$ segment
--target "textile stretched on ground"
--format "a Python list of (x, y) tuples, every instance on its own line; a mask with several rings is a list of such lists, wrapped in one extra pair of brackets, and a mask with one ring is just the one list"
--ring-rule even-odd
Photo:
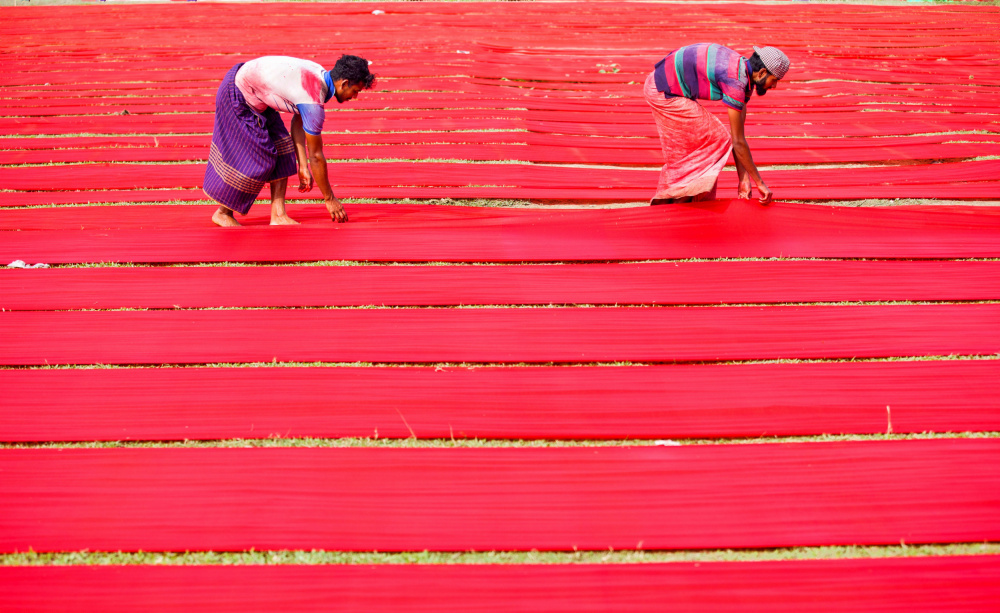
[(204, 180), (204, 191), (210, 198), (231, 209), (245, 215), (266, 183), (296, 174), (297, 167), (294, 143), (277, 111), (269, 108), (261, 112), (253, 111), (235, 84), (235, 76), (242, 64), (236, 64), (225, 76), (216, 96), (216, 113), (208, 165)]
[(728, 158), (731, 148), (731, 137), (728, 129), (696, 101), (680, 96), (667, 98), (657, 89), (654, 72), (648, 76), (644, 89), (644, 97), (652, 109), (658, 132), (665, 162), (660, 174), (654, 200), (703, 195), (701, 199), (715, 199), (718, 176)]

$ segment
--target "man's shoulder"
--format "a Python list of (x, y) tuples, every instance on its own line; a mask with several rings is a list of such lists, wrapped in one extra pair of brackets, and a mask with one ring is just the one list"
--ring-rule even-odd
[(740, 55), (738, 52), (728, 46), (717, 43), (711, 43), (711, 45), (715, 47), (718, 52), (724, 52), (724, 53)]
[(689, 45), (683, 48), (697, 49), (703, 52), (710, 51), (714, 54), (734, 54), (739, 55), (739, 53), (732, 49), (722, 44), (713, 42), (702, 42)]

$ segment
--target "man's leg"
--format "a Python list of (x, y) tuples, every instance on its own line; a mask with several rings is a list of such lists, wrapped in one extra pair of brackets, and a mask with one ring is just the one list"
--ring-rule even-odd
[(220, 205), (217, 210), (212, 214), (212, 221), (217, 225), (223, 227), (240, 227), (241, 225), (234, 217), (232, 210), (224, 206)]
[(717, 189), (718, 181), (716, 180), (712, 187), (709, 191), (703, 192), (692, 197), (691, 202), (700, 202), (716, 200), (717, 198)]
[(271, 225), (292, 225), (300, 223), (288, 217), (285, 208), (285, 200), (288, 178), (277, 179), (270, 182), (271, 198)]

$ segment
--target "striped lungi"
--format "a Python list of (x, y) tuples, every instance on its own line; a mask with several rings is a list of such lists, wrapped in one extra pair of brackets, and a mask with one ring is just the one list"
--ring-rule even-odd
[(245, 215), (249, 210), (266, 183), (297, 174), (295, 145), (278, 112), (270, 108), (258, 113), (248, 105), (235, 83), (235, 75), (243, 63), (230, 68), (219, 87), (216, 99), (216, 114), (209, 158), (204, 181), (204, 192), (213, 200), (228, 208)]

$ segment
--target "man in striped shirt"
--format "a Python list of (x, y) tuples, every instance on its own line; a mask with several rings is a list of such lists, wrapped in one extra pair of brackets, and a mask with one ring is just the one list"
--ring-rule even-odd
[[(718, 175), (732, 150), (739, 179), (739, 198), (750, 198), (753, 182), (760, 194), (760, 202), (767, 205), (773, 198), (772, 192), (763, 181), (754, 163), (744, 133), (746, 106), (754, 90), (761, 95), (776, 87), (789, 68), (787, 55), (774, 47), (754, 48), (754, 54), (748, 59), (724, 45), (701, 43), (678, 48), (658, 63), (645, 82), (644, 95), (653, 110), (665, 160), (656, 192), (650, 204), (707, 200), (715, 199)], [(720, 101), (728, 107), (729, 124), (728, 129), (695, 100)]]

